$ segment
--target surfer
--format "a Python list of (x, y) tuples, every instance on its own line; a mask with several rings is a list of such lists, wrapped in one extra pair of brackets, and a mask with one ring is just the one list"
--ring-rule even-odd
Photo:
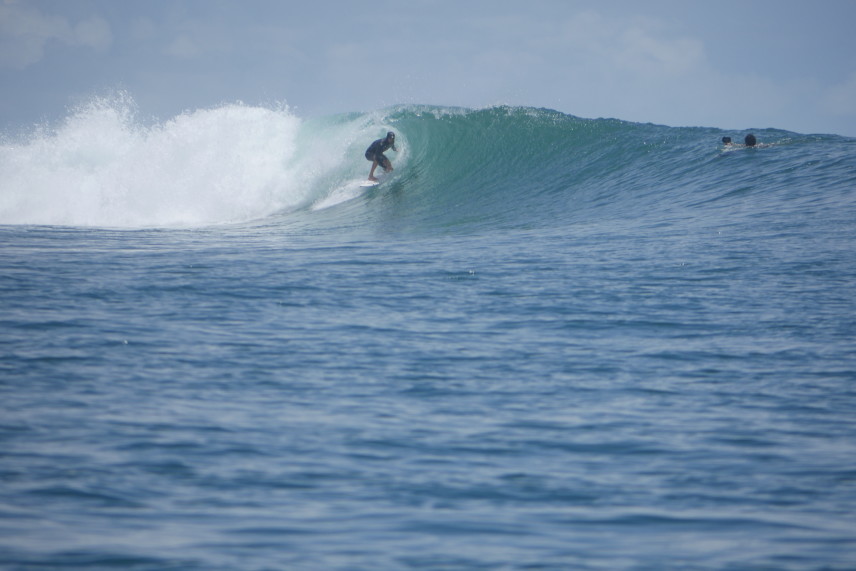
[(726, 136), (722, 138), (722, 143), (726, 146), (730, 146), (732, 145), (732, 141), (731, 137), (728, 137)]
[(392, 147), (393, 151), (397, 152), (395, 145), (395, 134), (391, 131), (387, 133), (386, 138), (379, 139), (374, 141), (365, 152), (365, 156), (367, 160), (372, 161), (372, 165), (368, 180), (375, 181), (379, 180), (374, 176), (375, 168), (379, 165), (387, 172), (394, 170), (389, 159), (383, 153)]
[(757, 140), (754, 134), (750, 133), (745, 136), (744, 142), (746, 147), (752, 147), (756, 146), (757, 142)]

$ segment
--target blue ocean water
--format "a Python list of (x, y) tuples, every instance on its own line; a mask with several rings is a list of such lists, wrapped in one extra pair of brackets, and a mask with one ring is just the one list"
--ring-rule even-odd
[[(549, 110), (499, 107), (477, 110), (411, 106), (304, 120), (287, 110), (229, 104), (154, 123), (139, 117), (130, 101), (97, 101), (72, 113), (61, 125), (5, 136), (0, 151), (0, 560), (3, 569), (261, 570), (297, 569), (854, 569), (856, 556), (856, 139), (758, 129), (759, 148), (722, 148), (723, 134), (741, 141), (743, 132), (582, 119)], [(361, 153), (388, 129), (399, 135), (394, 171), (379, 188), (358, 188), (370, 168)]]

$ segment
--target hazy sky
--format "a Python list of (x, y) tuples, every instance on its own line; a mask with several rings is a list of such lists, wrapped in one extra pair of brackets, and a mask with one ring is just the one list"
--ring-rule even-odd
[(471, 107), (504, 104), (546, 107), (587, 118), (608, 117), (678, 126), (709, 126), (736, 130), (773, 127), (808, 133), (831, 133), (856, 136), (856, 0), (661, 0), (512, 0), (299, 0), (0, 0), (0, 128), (5, 132), (66, 116), (68, 107), (120, 89), (134, 97), (142, 117), (167, 119), (181, 112), (239, 100), (249, 104), (286, 103), (302, 116), (372, 110), (401, 102)]

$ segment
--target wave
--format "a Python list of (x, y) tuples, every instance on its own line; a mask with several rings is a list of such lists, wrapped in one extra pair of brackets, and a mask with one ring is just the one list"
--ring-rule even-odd
[[(720, 208), (731, 197), (770, 185), (814, 191), (821, 187), (847, 193), (854, 183), (853, 139), (829, 136), (808, 136), (771, 129), (754, 131), (766, 147), (726, 153), (719, 142), (722, 135), (743, 136), (712, 128), (678, 128), (608, 119), (585, 119), (546, 109), (498, 107), (477, 110), (412, 104), (375, 111), (302, 119), (285, 106), (259, 107), (236, 103), (186, 113), (164, 122), (143, 122), (130, 96), (121, 95), (107, 99), (96, 99), (70, 113), (58, 127), (41, 126), (24, 136), (5, 136), (0, 149), (0, 223), (112, 227), (194, 227), (271, 219), (288, 224), (371, 225), (381, 223), (420, 229), (483, 228), (574, 223), (595, 217), (656, 216), (686, 208)], [(369, 143), (389, 130), (397, 132), (399, 152), (389, 154), (396, 168), (385, 184), (369, 192), (359, 186), (371, 167), (362, 155)]]

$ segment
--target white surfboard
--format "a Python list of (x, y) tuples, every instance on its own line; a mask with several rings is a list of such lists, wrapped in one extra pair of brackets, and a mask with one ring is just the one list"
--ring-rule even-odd
[(366, 180), (360, 184), (360, 187), (373, 187), (379, 185), (380, 183), (381, 182), (377, 181)]

